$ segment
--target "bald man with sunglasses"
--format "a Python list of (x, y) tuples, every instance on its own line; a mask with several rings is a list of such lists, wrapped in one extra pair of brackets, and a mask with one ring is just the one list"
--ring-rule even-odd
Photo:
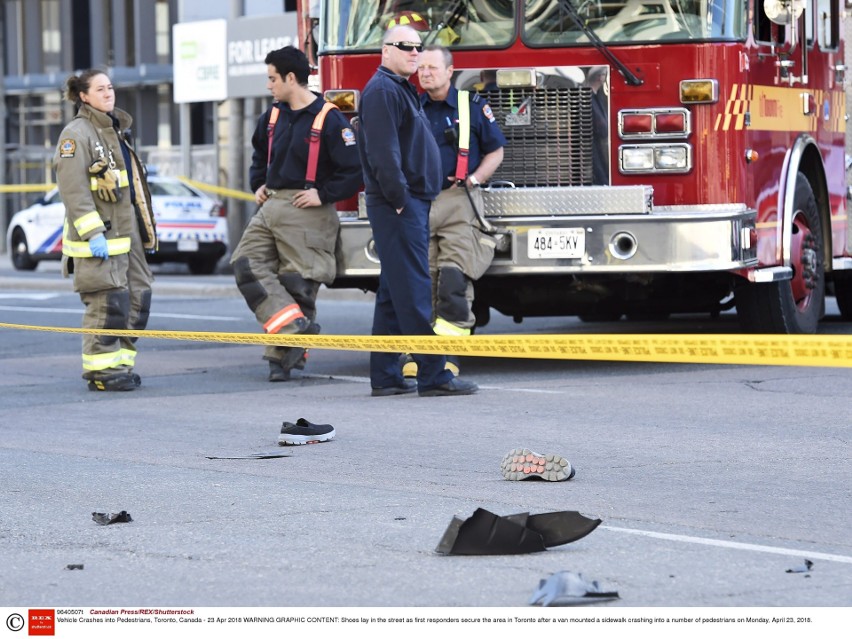
[[(441, 191), (443, 180), (439, 150), (415, 88), (408, 78), (417, 71), (422, 44), (419, 33), (411, 27), (402, 25), (389, 28), (382, 41), (382, 64), (362, 91), (358, 135), (358, 145), (364, 177), (367, 212), (381, 266), (372, 331), (373, 335), (432, 335), (432, 289), (428, 258), (430, 205)], [(418, 367), (416, 384), (403, 378), (398, 354), (373, 352), (370, 361), (372, 396), (392, 396), (417, 392), (421, 396), (467, 395), (478, 391), (476, 384), (456, 377), (445, 368), (446, 358), (441, 355), (413, 355)]]

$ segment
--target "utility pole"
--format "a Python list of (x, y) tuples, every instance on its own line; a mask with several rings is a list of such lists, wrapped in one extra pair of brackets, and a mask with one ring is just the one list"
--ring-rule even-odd
[[(0, 8), (0, 185), (5, 185), (8, 173), (6, 148), (7, 140), (6, 136), (7, 124), (7, 119), (5, 83), (6, 70), (5, 31), (6, 22), (5, 17), (5, 3), (1, 3)], [(7, 205), (7, 197), (5, 193), (0, 193), (0, 254), (5, 253), (8, 248), (6, 244), (6, 231), (9, 223)]]
[[(242, 98), (229, 98), (228, 143), (228, 187), (235, 190), (240, 190), (244, 183), (244, 137), (243, 133), (244, 103)], [(244, 214), (246, 204), (237, 198), (229, 198), (227, 208), (229, 235), (229, 245), (233, 251), (238, 244), (247, 221)], [(244, 0), (231, 0), (231, 8), (230, 17), (232, 21), (244, 15)]]

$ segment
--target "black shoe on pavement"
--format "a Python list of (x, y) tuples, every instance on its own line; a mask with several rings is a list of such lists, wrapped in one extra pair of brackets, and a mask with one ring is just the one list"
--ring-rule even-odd
[(116, 373), (97, 377), (88, 382), (88, 389), (91, 391), (131, 391), (137, 389), (141, 384), (141, 379), (138, 375), (130, 373)]
[(442, 396), (463, 395), (469, 395), (478, 392), (478, 387), (475, 383), (455, 377), (445, 383), (437, 386), (418, 390), (419, 396), (424, 397)]
[(303, 418), (299, 418), (295, 424), (288, 422), (283, 422), (278, 440), (279, 445), (283, 446), (288, 445), (300, 445), (324, 442), (333, 439), (336, 433), (334, 427), (329, 424), (313, 424)]
[(412, 380), (404, 379), (400, 385), (380, 388), (372, 388), (371, 396), (375, 397), (386, 396), (390, 396), (414, 393), (417, 389), (417, 383)]

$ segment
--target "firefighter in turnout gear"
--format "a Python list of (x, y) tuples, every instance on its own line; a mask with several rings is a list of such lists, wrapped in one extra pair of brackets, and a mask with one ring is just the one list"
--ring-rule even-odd
[[(145, 329), (149, 317), (152, 277), (144, 253), (157, 251), (157, 238), (145, 168), (125, 137), (133, 120), (129, 114), (115, 107), (115, 93), (110, 78), (101, 70), (91, 69), (67, 78), (65, 97), (76, 105), (76, 117), (62, 130), (54, 159), (58, 188), (66, 210), (63, 234), (63, 274), (74, 276), (74, 288), (85, 305), (83, 327), (89, 329)], [(84, 335), (82, 354), (83, 377), (92, 391), (127, 391), (136, 389), (142, 381), (133, 371), (136, 355), (136, 339), (106, 335)]]
[[(360, 187), (361, 171), (355, 136), (345, 115), (307, 88), (309, 65), (305, 54), (290, 46), (270, 52), (266, 57), (268, 84), (275, 103), (260, 117), (252, 140), (254, 152), (249, 180), (259, 208), (252, 218), (231, 258), (238, 288), (267, 334), (314, 334), (320, 331), (316, 319), (316, 298), (320, 284), (332, 282), (336, 274), (335, 252), (339, 223), (334, 203), (354, 195)], [(266, 346), (263, 358), (269, 362), (269, 382), (289, 381), (292, 368), (304, 369), (306, 350), (298, 347)]]
[[(458, 90), (450, 84), (453, 74), (452, 55), (447, 48), (430, 45), (421, 55), (418, 70), (420, 84), (424, 91), (421, 101), (441, 153), (442, 173), (445, 178), (443, 189), (431, 207), (429, 219), (430, 231), (429, 257), (433, 291), (433, 325), (435, 333), (441, 335), (470, 335), (476, 319), (472, 311), (474, 295), (473, 282), (482, 276), (491, 264), (496, 246), (495, 240), (481, 228), (474, 207), (481, 213), (484, 207), (479, 186), (490, 178), (502, 162), (506, 140), (495, 119), (487, 102), (480, 95)], [(404, 361), (405, 377), (416, 375), (416, 365), (407, 357)], [(448, 356), (448, 365), (456, 375), (459, 371), (458, 357)]]

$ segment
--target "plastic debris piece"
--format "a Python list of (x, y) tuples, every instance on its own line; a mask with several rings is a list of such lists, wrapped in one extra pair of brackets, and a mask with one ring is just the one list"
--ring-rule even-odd
[(130, 514), (126, 511), (123, 510), (118, 513), (104, 513), (92, 512), (92, 519), (97, 523), (101, 525), (107, 525), (115, 523), (125, 523), (132, 522), (133, 520)]
[(811, 571), (813, 566), (813, 561), (806, 559), (804, 559), (803, 564), (794, 568), (790, 568), (785, 571), (787, 573), (806, 573)]
[(266, 451), (253, 453), (241, 454), (221, 453), (223, 454), (206, 455), (205, 457), (212, 460), (227, 459), (270, 459), (274, 458), (287, 457), (291, 456), (289, 453), (276, 451)]
[(522, 554), (542, 551), (549, 547), (572, 542), (586, 536), (601, 523), (601, 519), (590, 519), (575, 511), (563, 511), (533, 515), (522, 513), (505, 516), (499, 516), (479, 507), (469, 519), (453, 518), (435, 550), (440, 554), (472, 555)]
[(551, 547), (573, 542), (585, 537), (602, 523), (602, 519), (590, 519), (575, 511), (560, 511), (533, 515), (526, 513), (505, 516), (506, 519), (513, 521), (540, 534), (546, 547)]
[(68, 570), (83, 570), (84, 568), (84, 564), (68, 564), (65, 569)]
[(479, 507), (467, 521), (454, 517), (436, 549), (438, 553), (461, 555), (489, 555), (520, 554), (545, 551), (542, 535), (504, 517), (499, 516)]
[(581, 574), (568, 571), (560, 571), (540, 581), (539, 585), (529, 601), (528, 605), (557, 606), (585, 605), (618, 599), (619, 595), (616, 591), (604, 592), (600, 587), (597, 581), (588, 581)]

